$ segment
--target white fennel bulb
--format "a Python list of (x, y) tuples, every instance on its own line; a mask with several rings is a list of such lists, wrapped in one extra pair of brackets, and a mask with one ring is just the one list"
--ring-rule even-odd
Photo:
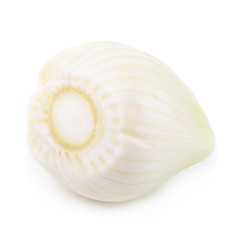
[(164, 64), (154, 57), (131, 47), (113, 42), (90, 42), (74, 48), (63, 51), (51, 58), (45, 65), (39, 75), (40, 85), (29, 104), (29, 145), (34, 156), (43, 167), (58, 180), (75, 192), (83, 196), (100, 201), (117, 202), (136, 198), (149, 192), (183, 169), (204, 159), (211, 153), (214, 147), (214, 135), (203, 111), (189, 88)]

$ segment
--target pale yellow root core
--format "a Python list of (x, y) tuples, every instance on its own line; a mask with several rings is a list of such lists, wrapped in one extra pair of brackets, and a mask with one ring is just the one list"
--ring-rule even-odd
[[(51, 135), (54, 139), (62, 148), (70, 150), (80, 150), (90, 145), (95, 140), (96, 136), (97, 127), (98, 119), (98, 113), (94, 103), (88, 94), (84, 91), (79, 88), (74, 87), (70, 86), (64, 86), (58, 89), (56, 93), (52, 99), (50, 106), (48, 117), (49, 126)], [(58, 121), (65, 121), (56, 116), (53, 115), (57, 112), (56, 108), (57, 102), (61, 98), (66, 98), (72, 97), (76, 101), (83, 102), (83, 106), (88, 109), (89, 116), (85, 116), (82, 114), (81, 118), (91, 117), (87, 120), (91, 122), (86, 126), (86, 119), (85, 122), (85, 126), (79, 125), (81, 121), (79, 119), (79, 123), (75, 123), (79, 126), (78, 128), (82, 127), (83, 132), (85, 130), (88, 132), (84, 136), (76, 141), (69, 141), (69, 139), (64, 138), (62, 133), (60, 135), (61, 129), (56, 126)], [(67, 132), (68, 128), (72, 127), (72, 130), (75, 135), (73, 126), (63, 126), (64, 129), (65, 127)], [(77, 105), (75, 111), (73, 108), (70, 112), (79, 111), (81, 112)], [(66, 111), (66, 119), (67, 118), (71, 118), (71, 116), (69, 117), (69, 111)], [(58, 111), (64, 111), (60, 106)], [(69, 105), (70, 109), (73, 106)], [(62, 115), (65, 114), (65, 112), (63, 112)], [(60, 124), (64, 125), (64, 122)], [(83, 128), (90, 128), (86, 129)], [(84, 112), (84, 110), (81, 111)], [(78, 129), (77, 128), (76, 133)]]

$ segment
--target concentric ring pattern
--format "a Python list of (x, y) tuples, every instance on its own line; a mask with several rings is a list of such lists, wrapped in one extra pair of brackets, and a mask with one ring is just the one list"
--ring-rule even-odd
[[(33, 154), (42, 166), (57, 179), (78, 194), (95, 200), (115, 202), (133, 199), (149, 192), (181, 170), (206, 158), (214, 148), (214, 136), (204, 113), (189, 88), (165, 65), (155, 58), (143, 52), (128, 46), (113, 42), (91, 42), (62, 52), (51, 58), (45, 65), (39, 75), (41, 86), (31, 100), (29, 106), (29, 143)], [(62, 88), (80, 89), (93, 103), (96, 110), (96, 133), (85, 147), (74, 148), (66, 148), (58, 143), (51, 132), (51, 121), (49, 113), (54, 96)]]

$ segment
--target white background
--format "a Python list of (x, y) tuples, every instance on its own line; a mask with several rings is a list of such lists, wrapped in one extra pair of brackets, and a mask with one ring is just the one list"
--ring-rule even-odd
[[(0, 239), (48, 240), (75, 239), (125, 239), (202, 240), (223, 239), (240, 240), (240, 96), (240, 0), (165, 0), (123, 0), (119, 1), (109, 0), (61, 0), (22, 1), (0, 0), (0, 142), (1, 146), (0, 175)], [(42, 169), (32, 157), (28, 148), (26, 135), (27, 121), (26, 115), (28, 98), (37, 82), (38, 72), (49, 57), (61, 50), (92, 40), (111, 40), (121, 42), (140, 49), (157, 57), (168, 65), (193, 91), (206, 113), (216, 136), (216, 149), (209, 158), (179, 173), (152, 193), (133, 201), (117, 204), (101, 203), (85, 199), (74, 194), (58, 183)]]

